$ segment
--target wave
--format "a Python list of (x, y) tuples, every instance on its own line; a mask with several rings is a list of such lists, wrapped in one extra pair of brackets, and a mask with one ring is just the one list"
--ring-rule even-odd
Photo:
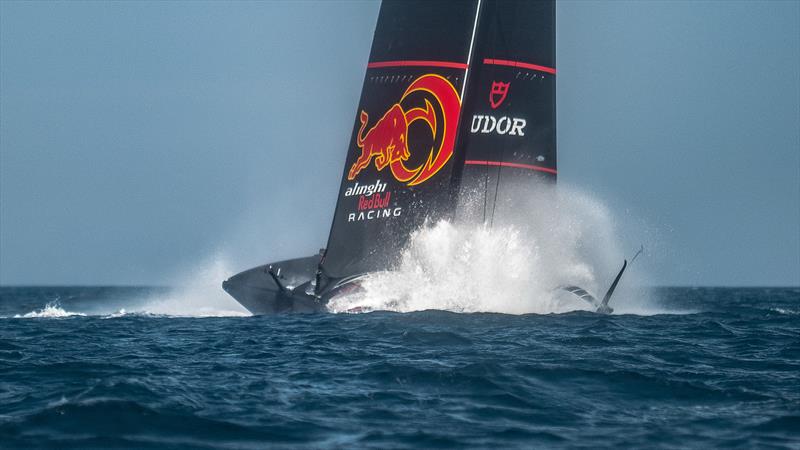
[(42, 309), (32, 311), (22, 315), (18, 314), (13, 316), (13, 318), (63, 318), (75, 316), (87, 316), (84, 313), (78, 312), (67, 311), (63, 309), (58, 301), (54, 301), (46, 304)]
[[(60, 300), (50, 301), (41, 309), (31, 311), (24, 314), (15, 314), (13, 318), (60, 318), (74, 316), (98, 317), (108, 319), (137, 316), (154, 317), (244, 317), (252, 315), (225, 293), (221, 286), (222, 282), (231, 272), (225, 258), (215, 256), (200, 263), (196, 266), (171, 280), (172, 288), (140, 288), (136, 291), (99, 289), (90, 287), (86, 288), (66, 297), (63, 306)], [(42, 303), (50, 299), (44, 298)]]

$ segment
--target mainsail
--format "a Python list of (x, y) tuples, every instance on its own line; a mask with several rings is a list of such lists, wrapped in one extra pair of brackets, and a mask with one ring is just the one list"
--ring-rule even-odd
[(468, 75), (479, 13), (478, 2), (430, 1), (384, 1), (381, 6), (351, 140), (349, 146), (326, 253), (320, 267), (323, 277), (336, 279), (389, 268), (412, 230), (428, 220), (451, 217), (455, 209), (450, 194), (452, 179), (459, 175), (459, 167), (454, 163), (462, 100)]
[[(319, 267), (322, 280), (338, 280), (391, 267), (412, 231), (429, 221), (445, 218), (489, 222), (499, 204), (513, 200), (514, 192), (504, 187), (522, 183), (554, 182), (556, 173), (555, 114), (555, 1), (493, 0), (456, 1), (389, 1), (381, 6), (345, 166), (327, 248)], [(324, 281), (316, 289), (325, 289)]]

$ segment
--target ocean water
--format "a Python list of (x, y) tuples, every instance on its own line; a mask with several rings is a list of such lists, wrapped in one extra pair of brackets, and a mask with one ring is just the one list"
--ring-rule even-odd
[(800, 448), (800, 288), (662, 288), (653, 293), (662, 309), (657, 314), (604, 316), (582, 311), (553, 314), (510, 315), (483, 313), (460, 314), (440, 311), (264, 317), (184, 317), (126, 312), (137, 300), (162, 293), (160, 289), (76, 287), (0, 288), (0, 447), (109, 448), (316, 448), (561, 447), (712, 448)]

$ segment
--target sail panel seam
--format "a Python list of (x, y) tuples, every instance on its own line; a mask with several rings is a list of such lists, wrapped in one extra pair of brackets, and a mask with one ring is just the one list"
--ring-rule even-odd
[(557, 174), (557, 170), (535, 165), (516, 163), (501, 161), (475, 160), (466, 160), (464, 165), (472, 165), (495, 166), (521, 168), (548, 173)]
[(498, 59), (486, 58), (482, 63), (489, 65), (500, 65), (533, 70), (552, 74), (556, 74), (556, 69), (551, 67), (528, 63), (516, 61)]
[(399, 67), (439, 67), (461, 69), (465, 70), (468, 68), (468, 64), (456, 62), (446, 61), (416, 60), (399, 60), (397, 61), (389, 61), (371, 62), (366, 65), (368, 69), (376, 68)]

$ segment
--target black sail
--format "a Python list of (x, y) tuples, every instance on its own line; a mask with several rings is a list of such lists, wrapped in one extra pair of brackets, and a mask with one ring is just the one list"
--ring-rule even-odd
[(557, 171), (556, 151), (555, 66), (555, 1), (484, 1), (471, 72), (460, 137), (462, 145), (459, 164), (463, 169), (458, 183), (460, 194), (458, 215), (461, 221), (492, 223), (495, 215), (512, 210), (526, 201), (524, 197), (540, 186), (555, 183)]
[(453, 178), (461, 175), (456, 150), (461, 105), (477, 23), (478, 1), (383, 1), (379, 15), (347, 156), (327, 249), (320, 267), (325, 278), (337, 279), (390, 267), (412, 231), (428, 220), (452, 217), (455, 207), (450, 195)]
[(499, 204), (514, 198), (513, 186), (519, 183), (548, 184), (556, 181), (555, 102), (555, 1), (487, 0), (461, 1), (427, 1), (384, 1), (380, 11), (343, 174), (326, 253), (319, 266), (323, 282), (390, 268), (412, 232), (426, 222), (443, 218), (485, 222)]

